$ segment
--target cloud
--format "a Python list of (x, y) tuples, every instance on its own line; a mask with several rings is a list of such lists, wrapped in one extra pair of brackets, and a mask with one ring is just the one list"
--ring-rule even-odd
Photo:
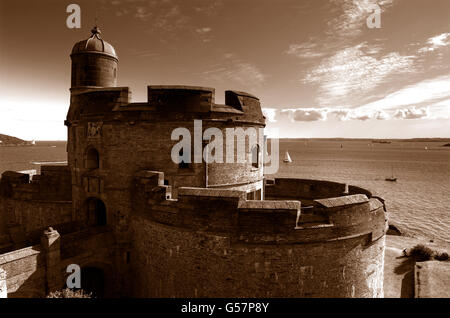
[(418, 50), (419, 53), (423, 53), (430, 52), (434, 51), (441, 47), (444, 47), (450, 45), (450, 33), (442, 33), (442, 34), (429, 38), (427, 41), (428, 46), (423, 47)]
[(211, 0), (204, 2), (196, 6), (194, 6), (194, 10), (199, 13), (209, 16), (215, 15), (218, 11), (223, 5), (223, 1), (221, 0)]
[[(148, 7), (141, 6), (137, 6), (135, 10), (134, 17), (141, 20), (146, 21), (152, 16), (152, 12), (148, 12), (150, 11), (146, 8)], [(123, 12), (127, 12), (129, 11), (125, 9), (125, 11), (117, 11), (121, 13)]]
[[(103, 5), (101, 9), (105, 11), (112, 10), (116, 16), (129, 18), (142, 23), (142, 26), (146, 28), (149, 33), (156, 34), (161, 34), (162, 41), (165, 42), (169, 39), (176, 39), (180, 36), (180, 32), (183, 31), (200, 34), (205, 34), (209, 32), (211, 28), (199, 26), (200, 21), (205, 17), (210, 17), (218, 13), (223, 4), (223, 1), (215, 1), (193, 0), (188, 3), (183, 0), (160, 0), (162, 1), (153, 0), (149, 1), (145, 0), (103, 0)], [(204, 42), (210, 42), (211, 38), (199, 38)]]
[(368, 54), (367, 51), (379, 51), (370, 47), (366, 43), (362, 43), (355, 46), (338, 51), (336, 54), (322, 61), (320, 65), (309, 71), (303, 79), (303, 83), (318, 83), (320, 96), (318, 102), (323, 106), (328, 106), (337, 103), (342, 103), (342, 99), (350, 95), (366, 93), (370, 90), (385, 82), (389, 75), (395, 73), (412, 71), (413, 60), (413, 56), (403, 56), (396, 52), (389, 53), (378, 58)]
[(308, 122), (332, 120), (344, 121), (357, 120), (361, 121), (372, 120), (387, 120), (391, 118), (389, 114), (383, 111), (368, 111), (359, 109), (337, 108), (308, 108), (296, 108), (286, 109), (266, 108), (262, 110), (270, 122), (275, 122), (287, 120), (294, 122)]
[(263, 108), (262, 110), (263, 114), (269, 122), (276, 122), (276, 120), (275, 118), (277, 114), (277, 109), (273, 108)]
[(450, 119), (450, 99), (445, 99), (433, 104), (429, 105), (429, 118), (432, 119)]
[(378, 111), (374, 113), (374, 118), (378, 120), (388, 120), (390, 118), (389, 114), (384, 111)]
[(265, 82), (266, 77), (258, 68), (258, 67), (250, 63), (244, 62), (236, 62), (236, 63), (229, 65), (224, 73), (225, 76), (231, 80), (246, 86), (250, 83), (256, 85), (260, 85)]
[(333, 116), (341, 121), (356, 120), (363, 121), (375, 119), (373, 120), (387, 120), (392, 117), (387, 113), (382, 111), (368, 111), (361, 109), (356, 108), (354, 109), (343, 109), (331, 109), (328, 111), (329, 115)]
[(316, 109), (295, 109), (292, 114), (294, 122), (295, 121), (305, 122), (314, 121), (325, 121), (327, 118), (327, 112), (326, 110)]
[(321, 110), (312, 108), (292, 108), (290, 109), (275, 109), (275, 114), (276, 115), (272, 114), (272, 122), (283, 122), (288, 121), (292, 122), (301, 121), (309, 121), (326, 120), (326, 109), (323, 115), (321, 114)]
[(334, 117), (341, 121), (358, 120), (363, 121), (367, 120), (372, 119), (372, 114), (365, 113), (361, 113), (356, 110), (346, 109), (340, 109), (336, 110), (329, 110), (329, 115)]
[(433, 103), (443, 99), (450, 98), (450, 75), (446, 75), (426, 80), (408, 86), (388, 95), (383, 98), (362, 106), (364, 109), (381, 110), (400, 108), (400, 107), (417, 105), (423, 103)]
[(291, 44), (287, 50), (285, 52), (286, 54), (295, 56), (299, 58), (307, 58), (305, 59), (322, 57), (326, 54), (324, 52), (320, 52), (317, 42), (316, 43), (311, 40), (310, 41), (300, 44)]
[(332, 3), (343, 9), (343, 12), (337, 17), (331, 20), (328, 24), (329, 29), (328, 34), (337, 35), (344, 37), (354, 37), (361, 34), (363, 28), (367, 28), (366, 21), (369, 16), (374, 13), (376, 8), (380, 8), (382, 13), (393, 4), (394, 0), (332, 0)]
[(401, 119), (415, 119), (428, 118), (429, 116), (429, 108), (425, 108), (417, 109), (413, 105), (413, 107), (402, 109), (397, 109), (394, 115), (394, 118)]
[(130, 54), (134, 56), (150, 58), (154, 59), (158, 59), (161, 55), (160, 53), (154, 51), (154, 49), (146, 50), (137, 50), (133, 48), (130, 48), (129, 50)]
[(202, 28), (198, 28), (197, 27), (196, 32), (200, 34), (205, 34), (211, 31), (211, 28), (209, 27), (204, 27)]
[(210, 33), (211, 33), (212, 29), (211, 27), (204, 27), (200, 28), (197, 28), (195, 31), (200, 37), (202, 41), (206, 43), (206, 42), (210, 42), (212, 41), (212, 37)]
[(210, 66), (210, 69), (202, 72), (202, 74), (210, 80), (220, 81), (224, 81), (224, 79), (231, 81), (243, 87), (253, 87), (262, 85), (266, 80), (266, 75), (260, 71), (260, 69), (255, 65), (243, 60), (232, 53), (226, 53), (222, 55), (222, 60), (220, 63)]

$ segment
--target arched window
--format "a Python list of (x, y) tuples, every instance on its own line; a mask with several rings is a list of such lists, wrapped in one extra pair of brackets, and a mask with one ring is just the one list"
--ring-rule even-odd
[(100, 159), (98, 151), (94, 148), (91, 148), (87, 151), (86, 156), (86, 168), (89, 169), (93, 170), (94, 169), (98, 169), (100, 166)]
[(257, 144), (253, 146), (252, 151), (252, 166), (256, 168), (259, 168), (259, 163), (260, 151), (259, 144), (258, 146)]

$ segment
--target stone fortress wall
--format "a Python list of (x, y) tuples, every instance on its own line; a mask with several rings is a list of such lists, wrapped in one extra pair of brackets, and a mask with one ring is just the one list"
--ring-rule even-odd
[(48, 228), (49, 224), (57, 226), (61, 232), (69, 232), (73, 230), (72, 217), (71, 178), (70, 172), (67, 166), (43, 166), (40, 175), (36, 175), (31, 179), (29, 175), (15, 172), (3, 172), (0, 182), (0, 252), (8, 251), (21, 248), (39, 243), (43, 231)]
[[(127, 87), (116, 87), (118, 58), (112, 46), (100, 38), (98, 29), (94, 28), (90, 38), (75, 45), (72, 52), (72, 76), (71, 101), (65, 124), (68, 128), (68, 165), (64, 167), (42, 167), (40, 175), (32, 177), (14, 172), (5, 172), (0, 180), (0, 254), (0, 295), (7, 288), (8, 297), (41, 297), (64, 286), (67, 264), (79, 264), (82, 268), (82, 277), (94, 280), (101, 296), (150, 297), (382, 297), (385, 236), (387, 223), (383, 201), (364, 189), (332, 182), (294, 179), (265, 180), (262, 156), (263, 136), (258, 135), (254, 144), (245, 138), (245, 162), (237, 163), (237, 153), (233, 153), (234, 162), (195, 162), (179, 164), (173, 162), (171, 153), (176, 141), (171, 133), (180, 126), (190, 132), (192, 148), (208, 149), (213, 140), (201, 136), (210, 128), (216, 128), (225, 138), (227, 129), (264, 129), (265, 121), (258, 98), (245, 92), (225, 91), (225, 105), (215, 104), (215, 90), (207, 87), (148, 85), (148, 100), (141, 103), (131, 103), (131, 93)], [(201, 121), (201, 129), (196, 130), (195, 121)], [(224, 142), (223, 155), (228, 150)]]
[[(383, 272), (384, 238), (387, 224), (383, 204), (363, 189), (333, 182), (292, 179), (277, 179), (266, 185), (265, 200), (246, 200), (246, 191), (198, 188), (179, 188), (178, 200), (170, 198), (171, 186), (164, 185), (164, 174), (160, 172), (142, 171), (135, 175), (131, 198), (134, 203), (130, 224), (132, 235), (128, 258), (127, 280), (134, 282), (128, 289), (131, 296), (144, 297), (381, 297), (383, 293)], [(0, 255), (0, 266), (8, 272), (8, 288), (11, 297), (42, 297), (46, 290), (46, 252), (41, 244)], [(97, 228), (63, 235), (60, 250), (61, 256), (58, 264), (61, 287), (66, 266), (72, 262), (88, 264), (103, 250), (100, 263), (110, 272), (115, 272), (114, 256), (108, 248), (116, 243), (109, 230)], [(35, 202), (34, 209), (40, 209), (40, 203)], [(64, 227), (56, 226), (59, 231)], [(21, 191), (17, 190), (16, 198)]]
[[(329, 182), (319, 182), (311, 180), (277, 179), (266, 193), (270, 200), (247, 200), (243, 191), (190, 188), (180, 188), (178, 200), (166, 199), (168, 186), (163, 185), (163, 173), (143, 171), (136, 178), (135, 200), (137, 209), (131, 220), (133, 231), (131, 264), (134, 277), (133, 295), (143, 297), (383, 297), (384, 236), (387, 224), (382, 202), (362, 194), (343, 193), (347, 185)], [(299, 196), (307, 197), (315, 196), (328, 198), (313, 200), (314, 208), (302, 210)], [(291, 200), (279, 199), (277, 193), (292, 196)], [(329, 194), (337, 198), (329, 198)]]
[[(178, 141), (171, 138), (172, 132), (179, 127), (189, 129), (193, 149), (197, 140), (202, 151), (208, 142), (202, 140), (202, 133), (210, 127), (219, 128), (225, 137), (227, 128), (263, 127), (263, 118), (258, 98), (239, 92), (226, 92), (226, 101), (235, 106), (214, 104), (214, 89), (182, 86), (149, 86), (148, 103), (129, 103), (130, 94), (127, 88), (98, 89), (73, 95), (71, 105), (66, 123), (68, 127), (68, 161), (72, 174), (72, 191), (74, 210), (73, 214), (79, 217), (81, 223), (86, 217), (84, 205), (89, 198), (98, 198), (106, 205), (108, 223), (119, 226), (120, 222), (126, 222), (133, 210), (133, 204), (130, 200), (129, 194), (136, 171), (144, 170), (165, 171), (165, 183), (171, 185), (171, 196), (176, 198), (179, 186), (226, 188), (246, 190), (262, 199), (263, 179), (263, 166), (261, 161), (255, 168), (249, 159), (252, 155), (248, 137), (245, 141), (246, 153), (246, 163), (205, 163), (202, 157), (199, 163), (193, 162), (184, 167), (174, 163), (171, 157), (172, 148)], [(194, 123), (195, 119), (202, 121), (202, 127), (197, 138)], [(190, 159), (194, 160), (194, 148)], [(225, 143), (222, 153), (226, 153)], [(89, 155), (95, 153), (94, 159)], [(126, 230), (122, 226), (120, 232)], [(259, 144), (263, 141), (256, 139)]]

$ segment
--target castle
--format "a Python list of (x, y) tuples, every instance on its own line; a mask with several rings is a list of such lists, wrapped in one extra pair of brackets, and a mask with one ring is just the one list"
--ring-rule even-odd
[[(148, 101), (131, 104), (129, 87), (116, 87), (118, 58), (113, 46), (104, 41), (96, 27), (88, 39), (75, 44), (71, 54), (72, 61), (70, 106), (65, 123), (68, 130), (68, 164), (64, 166), (42, 166), (40, 174), (33, 176), (11, 171), (3, 172), (0, 182), (0, 297), (44, 297), (51, 292), (64, 288), (70, 263), (80, 265), (82, 287), (100, 297), (382, 297), (385, 240), (387, 218), (383, 200), (358, 187), (334, 182), (281, 178), (271, 180), (264, 177), (264, 166), (259, 146), (264, 142), (260, 137), (245, 155), (247, 159), (256, 155), (256, 159), (243, 162), (173, 162), (171, 154), (175, 142), (170, 134), (178, 127), (185, 127), (194, 135), (194, 120), (202, 120), (202, 131), (214, 127), (224, 132), (228, 128), (264, 128), (265, 121), (258, 98), (245, 92), (225, 91), (225, 105), (215, 104), (215, 89), (189, 86), (148, 86)], [(202, 140), (201, 148), (207, 147), (210, 140)]]

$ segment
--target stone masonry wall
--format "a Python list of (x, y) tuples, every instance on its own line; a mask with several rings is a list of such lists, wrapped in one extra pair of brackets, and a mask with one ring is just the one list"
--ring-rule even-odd
[(70, 230), (70, 223), (72, 222), (71, 179), (69, 170), (67, 166), (44, 166), (41, 170), (41, 174), (34, 176), (31, 182), (28, 175), (14, 172), (5, 172), (0, 180), (0, 252), (4, 252), (8, 248), (20, 248), (38, 243), (43, 230), (50, 226), (58, 227), (59, 231), (66, 232)]
[[(53, 291), (62, 289), (68, 274), (66, 270), (68, 265), (77, 263), (81, 268), (88, 267), (95, 267), (101, 269), (105, 276), (105, 288), (106, 296), (120, 296), (122, 291), (117, 283), (120, 279), (113, 273), (114, 267), (114, 248), (115, 242), (110, 229), (106, 228), (92, 228), (81, 232), (77, 232), (60, 237), (58, 232), (50, 228), (42, 232), (40, 244), (12, 251), (8, 253), (0, 254), (0, 274), (2, 273), (6, 283), (7, 297), (34, 298), (41, 298)], [(2, 281), (0, 276), (0, 286)]]
[[(43, 230), (49, 226), (52, 226), (63, 232), (67, 228), (69, 228), (72, 220), (72, 206), (71, 202), (63, 202), (31, 201), (9, 200), (7, 202), (7, 214), (11, 216), (9, 220), (11, 226), (15, 228), (14, 233), (11, 232), (13, 243), (22, 243), (26, 245), (37, 243)], [(10, 232), (12, 229), (10, 226)]]
[(29, 247), (0, 255), (0, 268), (4, 270), (7, 278), (6, 281), (8, 297), (44, 297), (46, 292), (45, 287), (45, 261), (39, 244), (35, 246)]
[(229, 236), (191, 230), (185, 230), (157, 223), (142, 217), (133, 219), (132, 225), (134, 230), (134, 248), (131, 255), (134, 277), (133, 296), (142, 297), (382, 297), (382, 275), (384, 260), (384, 237), (372, 243), (367, 243), (368, 239), (367, 235), (339, 241), (310, 244), (232, 244)]
[(302, 213), (299, 201), (245, 201), (245, 194), (239, 191), (186, 188), (181, 188), (178, 200), (166, 200), (164, 194), (168, 186), (157, 186), (164, 177), (161, 173), (143, 172), (138, 177), (133, 201), (135, 210), (131, 219), (132, 235), (131, 265), (134, 296), (145, 297), (359, 297), (381, 297), (383, 293), (384, 236), (387, 225), (382, 203), (375, 199), (369, 199), (363, 194), (315, 200), (316, 207), (309, 213)]

